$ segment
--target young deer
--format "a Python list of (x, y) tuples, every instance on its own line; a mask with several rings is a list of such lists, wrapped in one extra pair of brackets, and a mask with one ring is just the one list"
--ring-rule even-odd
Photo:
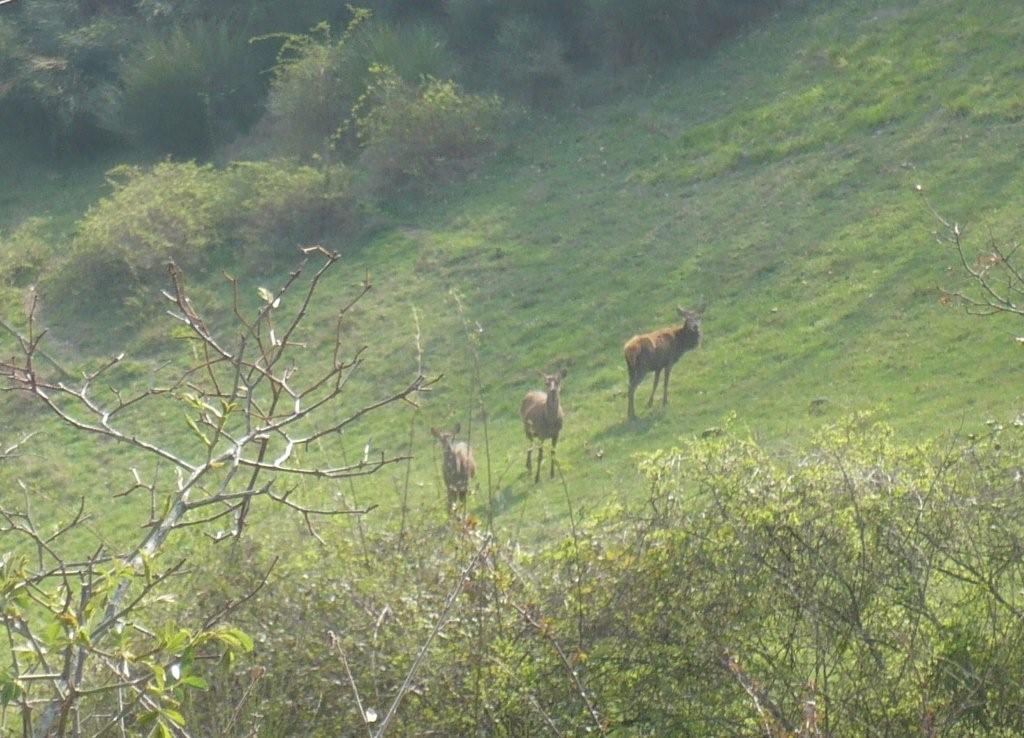
[(471, 448), (467, 443), (462, 441), (456, 442), (454, 437), (461, 431), (461, 424), (457, 423), (451, 431), (446, 431), (436, 428), (431, 428), (431, 433), (440, 442), (443, 453), (443, 476), (447, 492), (449, 513), (459, 504), (464, 506), (471, 479), (475, 476), (476, 467)]
[(661, 373), (664, 369), (663, 396), (662, 406), (666, 406), (670, 372), (673, 366), (683, 353), (698, 346), (701, 339), (700, 325), (702, 313), (698, 311), (689, 311), (677, 306), (678, 313), (684, 318), (682, 325), (664, 328), (648, 333), (634, 336), (623, 346), (629, 377), (628, 400), (628, 420), (635, 420), (634, 397), (637, 387), (648, 372), (655, 371), (654, 384), (647, 406), (652, 406)]
[(563, 367), (557, 374), (551, 375), (542, 374), (546, 387), (546, 391), (533, 390), (527, 393), (521, 403), (520, 414), (524, 424), (524, 429), (530, 444), (527, 455), (527, 472), (532, 470), (531, 458), (534, 438), (539, 439), (537, 466), (534, 482), (539, 482), (543, 458), (543, 443), (545, 439), (551, 439), (551, 459), (550, 478), (554, 478), (555, 451), (564, 416), (560, 403), (560, 385), (568, 371)]

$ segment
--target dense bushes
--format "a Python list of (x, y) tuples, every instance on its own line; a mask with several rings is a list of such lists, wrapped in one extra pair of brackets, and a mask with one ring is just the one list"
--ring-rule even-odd
[(429, 76), (448, 76), (454, 68), (454, 59), (446, 50), (443, 43), (429, 28), (418, 26), (397, 28), (377, 23), (367, 23), (368, 16), (364, 13), (356, 15), (338, 39), (332, 38), (330, 27), (323, 23), (310, 34), (289, 36), (284, 45), (281, 58), (275, 68), (268, 103), (271, 146), (282, 153), (329, 159), (352, 153), (356, 147), (350, 124), (353, 109), (364, 95), (372, 78), (370, 69), (376, 65), (388, 66), (405, 84), (418, 85)]
[(240, 162), (222, 171), (210, 165), (164, 162), (148, 170), (124, 166), (110, 172), (113, 193), (92, 207), (78, 224), (68, 260), (48, 278), (49, 288), (68, 299), (90, 302), (101, 299), (115, 304), (156, 275), (170, 258), (184, 265), (202, 264), (215, 249), (236, 249), (248, 256), (266, 257), (288, 252), (307, 241), (328, 236), (337, 249), (356, 237), (363, 222), (361, 207), (351, 193), (349, 173), (339, 165), (323, 171), (287, 162)]
[(324, 169), (293, 165), (280, 162), (238, 162), (231, 167), (227, 177), (233, 189), (236, 209), (228, 225), (233, 236), (252, 255), (272, 256), (292, 246), (312, 243), (324, 238), (339, 251), (359, 234), (366, 221), (367, 208), (353, 193), (351, 169), (338, 165)]
[[(260, 672), (244, 671), (192, 705), (194, 723), (223, 734), (224, 705), (235, 705), (250, 686), (255, 690), (234, 735), (261, 724), (262, 734), (359, 735), (363, 724), (345, 668), (350, 668), (364, 706), (380, 717), (395, 697), (418, 651), (446, 612), (398, 712), (399, 725), (428, 727), (442, 734), (536, 735), (549, 733), (718, 736), (1019, 735), (1024, 728), (1021, 578), (1024, 574), (1024, 502), (1021, 495), (1022, 430), (994, 428), (990, 437), (967, 444), (901, 445), (886, 427), (858, 418), (824, 430), (802, 455), (785, 460), (741, 438), (726, 436), (697, 441), (643, 459), (642, 470), (652, 494), (642, 507), (599, 514), (570, 538), (531, 555), (489, 542), (465, 529), (439, 538), (435, 529), (400, 539), (381, 532), (366, 541), (339, 529), (335, 558), (310, 550), (286, 563), (259, 604), (240, 616), (256, 639)], [(250, 581), (251, 562), (272, 554), (247, 549), (245, 567), (209, 561), (197, 581), (229, 581), (240, 593)], [(326, 639), (329, 630), (339, 637), (337, 649)]]
[(121, 98), (114, 126), (122, 128), (140, 147), (184, 157), (207, 154), (214, 144), (224, 142), (253, 123), (262, 86), (256, 57), (246, 37), (222, 24), (197, 24), (186, 29), (178, 28), (165, 35), (152, 35), (142, 40), (120, 64)]
[(6, 136), (15, 136), (52, 153), (99, 144), (110, 136), (103, 131), (102, 117), (113, 108), (113, 91), (109, 83), (114, 76), (118, 58), (131, 43), (135, 33), (106, 18), (81, 19), (70, 3), (48, 0), (32, 3), (21, 3), (0, 14), (0, 123)]
[[(420, 84), (425, 75), (457, 81), (548, 107), (566, 97), (575, 74), (602, 67), (661, 62), (707, 49), (723, 37), (782, 4), (786, 0), (643, 0), (632, 4), (602, 0), (568, 3), (545, 0), (460, 0), (410, 4), (384, 0), (368, 0), (365, 11), (322, 0), (304, 0), (286, 6), (269, 1), (158, 4), (144, 0), (104, 3), (70, 3), (59, 0), (34, 0), (0, 13), (0, 92), (5, 130), (39, 138), (54, 150), (93, 145), (112, 134), (126, 135), (137, 145), (182, 157), (209, 155), (210, 149), (247, 130), (262, 113), (276, 49), (284, 42), (287, 64), (279, 67), (267, 106), (284, 150), (305, 155), (320, 153), (346, 120), (352, 103), (364, 90), (370, 64), (388, 65), (409, 84)], [(322, 29), (366, 19), (372, 11), (378, 16), (348, 44), (314, 33), (307, 44), (289, 46), (286, 40), (317, 25)]]
[(356, 110), (355, 125), (358, 140), (362, 147), (361, 162), (374, 191), (387, 194), (436, 186), (470, 171), (480, 157), (495, 150), (503, 112), (501, 102), (496, 97), (483, 97), (465, 93), (453, 82), (429, 78), (421, 87), (408, 84), (390, 69), (378, 69), (378, 76)]

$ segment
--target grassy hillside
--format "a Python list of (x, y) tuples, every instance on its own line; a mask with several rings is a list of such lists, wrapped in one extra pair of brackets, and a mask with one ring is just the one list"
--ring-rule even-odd
[[(508, 537), (560, 536), (569, 503), (560, 483), (530, 484), (524, 469), (525, 441), (516, 411), (524, 391), (539, 385), (537, 370), (568, 367), (562, 400), (568, 414), (558, 456), (572, 499), (586, 509), (639, 491), (632, 456), (724, 422), (729, 415), (756, 435), (783, 446), (823, 422), (856, 409), (876, 408), (897, 427), (921, 438), (1017, 415), (1022, 392), (1010, 371), (1018, 357), (1012, 319), (974, 320), (939, 304), (936, 286), (960, 284), (953, 260), (931, 237), (934, 225), (912, 186), (920, 182), (940, 211), (1004, 238), (1018, 235), (1024, 195), (1017, 178), (1024, 125), (1023, 13), (1012, 4), (985, 0), (938, 0), (928, 3), (845, 1), (788, 11), (706, 58), (630, 89), (615, 102), (558, 115), (527, 127), (511, 154), (479, 178), (396, 216), (402, 222), (347, 256), (324, 291), (316, 317), (326, 346), (336, 305), (368, 271), (376, 285), (350, 340), (372, 346), (354, 395), (366, 397), (398, 384), (416, 368), (413, 311), (419, 314), (425, 369), (445, 377), (413, 424), (412, 502), (423, 515), (441, 517), (443, 493), (430, 425), (457, 421), (470, 428), (481, 472), (471, 511), (485, 517), (487, 474), (476, 389), (489, 418), (490, 472), (498, 527)], [(675, 304), (691, 306), (707, 298), (704, 348), (683, 358), (673, 374), (669, 408), (642, 409), (637, 423), (625, 423), (625, 373), (620, 346), (631, 334), (672, 322)], [(31, 468), (60, 482), (61, 495), (90, 490), (103, 467), (118, 458), (110, 447), (80, 441), (66, 446), (62, 431), (43, 438)], [(348, 440), (401, 451), (409, 440), (410, 416), (400, 413), (367, 421)], [(404, 470), (360, 481), (355, 494), (381, 503), (380, 521), (392, 519)], [(2, 203), (6, 224), (36, 210), (28, 193)], [(66, 341), (79, 329), (73, 316), (51, 311), (52, 330)], [(91, 172), (65, 190), (98, 194)], [(186, 424), (170, 417), (168, 430), (185, 435)], [(480, 387), (474, 388), (475, 355), (479, 357)], [(7, 481), (26, 472), (7, 468)]]

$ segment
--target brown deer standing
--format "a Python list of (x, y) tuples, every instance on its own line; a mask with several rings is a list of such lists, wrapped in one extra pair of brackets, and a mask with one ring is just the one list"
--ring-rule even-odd
[(560, 405), (560, 385), (568, 371), (563, 367), (557, 374), (551, 375), (542, 374), (546, 387), (546, 391), (533, 390), (527, 393), (521, 403), (520, 414), (524, 424), (524, 429), (530, 444), (527, 455), (527, 472), (532, 470), (531, 458), (534, 439), (539, 439), (537, 466), (534, 482), (539, 482), (543, 458), (543, 443), (545, 439), (551, 439), (551, 459), (550, 478), (554, 478), (555, 451), (560, 431), (563, 423), (564, 413)]
[(475, 476), (476, 467), (471, 448), (467, 443), (462, 441), (456, 442), (454, 437), (461, 431), (461, 424), (456, 424), (451, 431), (446, 431), (436, 428), (431, 428), (431, 433), (440, 442), (443, 453), (443, 477), (447, 492), (448, 506), (450, 513), (460, 504), (464, 506), (471, 479)]
[(661, 372), (664, 371), (663, 394), (662, 406), (666, 406), (670, 373), (673, 365), (685, 352), (699, 346), (701, 338), (700, 325), (702, 312), (685, 310), (678, 306), (677, 311), (683, 318), (682, 325), (664, 328), (648, 333), (634, 336), (623, 346), (629, 377), (628, 402), (628, 420), (635, 420), (634, 397), (637, 387), (648, 372), (655, 371), (654, 384), (647, 406), (652, 407)]

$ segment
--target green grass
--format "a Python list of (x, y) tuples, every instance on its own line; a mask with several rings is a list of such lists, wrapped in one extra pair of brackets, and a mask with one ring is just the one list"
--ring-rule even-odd
[[(962, 284), (951, 255), (933, 241), (934, 225), (912, 186), (920, 182), (943, 213), (1008, 238), (1020, 235), (1019, 151), (1024, 140), (1024, 14), (1011, 3), (975, 0), (918, 3), (849, 0), (790, 10), (703, 60), (691, 62), (617, 101), (531, 124), (510, 156), (478, 178), (399, 215), (403, 222), (348, 255), (326, 287), (313, 321), (325, 329), (310, 339), (327, 346), (331, 311), (366, 271), (376, 284), (350, 340), (372, 346), (353, 397), (379, 396), (415, 371), (413, 308), (420, 314), (425, 368), (445, 377), (417, 419), (411, 480), (415, 514), (441, 519), (443, 503), (437, 454), (427, 426), (460, 420), (467, 429), (474, 405), (473, 348), (464, 325), (479, 325), (480, 393), (487, 407), (497, 523), (502, 536), (534, 539), (562, 535), (569, 503), (560, 483), (531, 484), (524, 475), (525, 440), (516, 410), (524, 392), (539, 385), (536, 371), (568, 366), (563, 398), (567, 416), (558, 456), (571, 496), (584, 509), (641, 494), (632, 456), (724, 422), (728, 418), (779, 447), (801, 439), (820, 424), (854, 410), (879, 407), (884, 418), (912, 437), (926, 437), (1017, 415), (1022, 394), (1012, 369), (1020, 359), (1012, 318), (975, 319), (939, 305), (937, 287)], [(642, 409), (638, 423), (625, 423), (625, 373), (620, 347), (632, 334), (672, 322), (675, 304), (694, 305), (704, 296), (709, 301), (703, 349), (683, 357), (673, 373), (669, 408)], [(79, 441), (61, 448), (67, 434), (55, 431), (30, 472), (66, 493), (95, 491), (100, 472), (119, 459), (110, 447)], [(349, 435), (352, 448), (371, 437), (375, 447), (404, 451), (410, 418), (403, 412), (371, 419)], [(357, 484), (357, 495), (382, 505), (376, 520), (392, 521), (401, 502), (394, 486), (405, 474), (396, 469)], [(78, 213), (78, 198), (95, 196), (95, 176), (87, 173), (69, 188), (67, 207)], [(487, 480), (479, 413), (473, 412), (472, 431), (483, 489)], [(83, 329), (66, 317), (52, 329), (63, 340)], [(4, 207), (4, 218), (35, 211), (30, 201)], [(480, 491), (470, 509), (483, 518), (488, 494)], [(172, 434), (188, 432), (171, 416)]]

